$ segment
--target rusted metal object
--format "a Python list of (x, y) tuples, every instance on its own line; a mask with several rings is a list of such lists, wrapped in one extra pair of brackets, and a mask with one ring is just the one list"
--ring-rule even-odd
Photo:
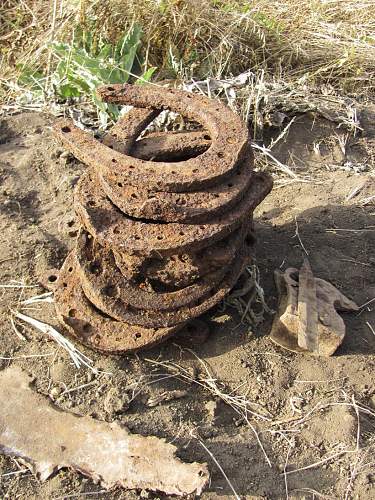
[(223, 238), (239, 227), (243, 221), (248, 219), (255, 208), (272, 188), (272, 180), (267, 174), (254, 172), (252, 176), (253, 180), (243, 199), (230, 210), (203, 223), (190, 224), (177, 222), (162, 224), (141, 218), (130, 217), (121, 212), (106, 196), (95, 173), (87, 170), (81, 177), (75, 193), (75, 208), (82, 224), (102, 245), (113, 248), (120, 253), (125, 251), (131, 253), (142, 255), (169, 255), (182, 251), (187, 252), (202, 249)]
[[(156, 161), (179, 161), (182, 159), (188, 159), (200, 155), (210, 147), (211, 141), (208, 135), (203, 131), (191, 131), (187, 132), (170, 132), (167, 134), (154, 132), (135, 142), (131, 150), (131, 154), (135, 157), (140, 159)], [(116, 144), (113, 148), (117, 150)]]
[(86, 296), (95, 306), (106, 314), (120, 321), (125, 321), (129, 323), (151, 328), (156, 328), (172, 326), (177, 324), (199, 316), (207, 311), (217, 304), (227, 295), (251, 260), (253, 249), (243, 246), (237, 253), (232, 263), (222, 281), (215, 288), (214, 286), (208, 295), (189, 304), (189, 305), (166, 311), (147, 310), (130, 306), (119, 299), (115, 300), (102, 293), (98, 293), (94, 287), (86, 286), (86, 282), (81, 282), (82, 287)]
[[(239, 118), (226, 107), (216, 101), (179, 91), (148, 86), (133, 86), (126, 85), (100, 88), (98, 94), (107, 102), (136, 106), (111, 129), (101, 142), (77, 128), (69, 120), (59, 120), (54, 127), (56, 134), (73, 154), (89, 166), (76, 186), (74, 204), (81, 227), (75, 249), (67, 258), (54, 285), (57, 312), (61, 320), (71, 333), (91, 347), (108, 352), (124, 352), (152, 345), (183, 329), (185, 324), (212, 308), (228, 294), (253, 256), (255, 239), (253, 233), (252, 212), (272, 188), (272, 179), (264, 173), (253, 172), (253, 160), (247, 130)], [(192, 132), (150, 134), (139, 139), (145, 128), (166, 107), (202, 124), (203, 130)]]
[(59, 272), (55, 288), (55, 294), (56, 310), (58, 318), (68, 331), (83, 344), (100, 351), (107, 352), (124, 352), (136, 350), (159, 343), (184, 327), (183, 323), (167, 328), (145, 328), (116, 320), (102, 314), (92, 305), (83, 292), (76, 270), (76, 260), (74, 252), (68, 255), (63, 266)]
[(133, 108), (127, 113), (125, 117), (121, 117), (116, 124), (112, 127), (111, 132), (104, 137), (103, 144), (116, 151), (123, 154), (128, 154), (130, 151), (136, 140), (143, 130), (158, 116), (159, 112), (158, 110), (139, 108)]
[(147, 278), (156, 282), (162, 287), (169, 290), (174, 290), (188, 286), (194, 283), (200, 278), (220, 268), (225, 267), (233, 260), (238, 247), (244, 239), (253, 246), (256, 240), (251, 232), (246, 232), (241, 228), (213, 245), (195, 252), (190, 252), (174, 254), (166, 257), (159, 256), (149, 257), (142, 257), (124, 253), (120, 254), (113, 251), (116, 263), (122, 274), (129, 279), (138, 282)]
[(203, 299), (209, 295), (212, 289), (220, 283), (226, 273), (226, 269), (222, 267), (203, 276), (191, 285), (172, 291), (168, 291), (158, 282), (150, 279), (146, 276), (135, 283), (125, 278), (117, 266), (112, 252), (99, 245), (88, 233), (82, 231), (78, 238), (76, 254), (78, 263), (78, 273), (84, 289), (91, 289), (90, 296), (96, 296), (105, 297), (106, 303), (122, 304), (125, 314), (129, 307), (158, 311), (168, 311), (187, 306)]
[(253, 180), (252, 169), (252, 155), (250, 149), (237, 171), (222, 184), (198, 191), (183, 193), (175, 193), (154, 191), (124, 184), (118, 181), (116, 173), (110, 173), (106, 175), (100, 175), (100, 184), (106, 195), (113, 203), (117, 207), (126, 214), (133, 217), (165, 222), (171, 222), (178, 220), (182, 223), (189, 223), (193, 222), (202, 223), (210, 219), (214, 216), (220, 215), (227, 211), (245, 197)]
[(159, 109), (168, 108), (201, 123), (208, 132), (212, 142), (210, 148), (200, 156), (181, 162), (157, 162), (141, 160), (118, 152), (99, 142), (93, 137), (72, 124), (71, 120), (61, 120), (55, 125), (55, 130), (69, 150), (79, 159), (99, 172), (117, 174), (117, 182), (142, 187), (147, 186), (155, 190), (175, 192), (187, 192), (212, 186), (232, 174), (243, 159), (249, 143), (249, 134), (241, 119), (227, 107), (217, 101), (201, 96), (196, 96), (186, 92), (149, 86), (125, 85), (102, 87), (97, 93), (106, 102), (118, 104), (130, 104), (137, 107)]
[[(253, 153), (249, 144), (243, 160), (234, 173), (224, 183), (199, 191), (183, 193), (173, 193), (120, 183), (118, 172), (104, 170), (98, 173), (101, 186), (107, 196), (114, 204), (118, 208), (128, 215), (133, 217), (170, 222), (177, 220), (181, 222), (202, 222), (209, 219), (214, 215), (219, 215), (233, 206), (244, 196), (252, 180)], [(155, 117), (156, 113), (142, 109), (133, 108), (128, 114), (129, 120), (121, 119), (106, 136), (103, 142), (114, 149), (123, 153), (129, 153), (135, 144), (134, 138), (140, 134), (141, 126), (145, 126)], [(163, 134), (164, 143), (174, 137), (173, 148), (176, 153), (184, 151), (185, 160), (188, 153), (186, 142), (192, 142), (187, 132), (183, 134)], [(163, 151), (171, 149), (161, 141), (149, 150), (149, 157), (142, 156), (146, 159), (155, 161), (157, 154), (157, 145)], [(197, 140), (191, 149), (191, 155), (197, 155)], [(205, 133), (202, 139), (208, 142), (210, 137)], [(142, 125), (137, 126), (137, 121)]]

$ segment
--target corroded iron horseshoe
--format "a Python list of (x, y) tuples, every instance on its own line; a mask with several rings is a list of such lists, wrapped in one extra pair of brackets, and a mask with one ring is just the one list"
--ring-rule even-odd
[(99, 174), (107, 171), (117, 175), (118, 182), (129, 183), (135, 186), (148, 187), (157, 191), (183, 192), (196, 190), (214, 185), (232, 173), (243, 159), (248, 146), (249, 134), (241, 119), (228, 108), (219, 102), (202, 96), (197, 96), (183, 91), (171, 89), (164, 89), (162, 94), (158, 88), (151, 85), (139, 86), (126, 84), (101, 87), (97, 94), (106, 102), (116, 104), (129, 104), (139, 108), (170, 109), (198, 122), (207, 130), (212, 142), (208, 150), (198, 157), (179, 162), (157, 162), (141, 160), (115, 151), (72, 124), (70, 120), (59, 120), (54, 128), (68, 149), (79, 159), (95, 169)]

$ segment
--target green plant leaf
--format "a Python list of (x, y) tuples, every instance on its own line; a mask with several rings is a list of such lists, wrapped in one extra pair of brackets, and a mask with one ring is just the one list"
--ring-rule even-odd
[(105, 43), (100, 49), (97, 57), (102, 60), (106, 60), (107, 58), (112, 57), (113, 50), (113, 46), (111, 44), (107, 43)]
[[(96, 88), (101, 85), (127, 82), (131, 76), (140, 74), (141, 63), (137, 58), (137, 53), (141, 40), (142, 31), (139, 25), (135, 24), (113, 45), (103, 38), (97, 38), (94, 32), (90, 32), (89, 28), (76, 27), (74, 31), (73, 42), (69, 43), (59, 41), (55, 41), (50, 45), (53, 53), (58, 61), (54, 71), (50, 76), (55, 95), (63, 99), (90, 97), (97, 108), (100, 122), (102, 128), (106, 126), (109, 120), (116, 121), (119, 116), (121, 108), (115, 105), (102, 102), (96, 96)], [(42, 73), (38, 73), (32, 68), (23, 72), (23, 81), (36, 92), (44, 93), (45, 78)], [(152, 67), (143, 72), (139, 77), (133, 76), (134, 81), (141, 84), (150, 80), (156, 69)]]
[(150, 81), (154, 73), (157, 69), (157, 67), (152, 67), (147, 70), (140, 76), (139, 77), (135, 83), (135, 84), (140, 85), (141, 85)]
[(66, 98), (80, 97), (81, 93), (79, 89), (72, 85), (73, 84), (67, 83), (69, 84), (63, 84), (58, 86), (57, 90), (57, 94), (62, 98)]
[(115, 47), (114, 54), (114, 60), (120, 61), (122, 57), (128, 53), (133, 47), (137, 47), (140, 41), (142, 32), (140, 25), (134, 24), (129, 30), (117, 43)]

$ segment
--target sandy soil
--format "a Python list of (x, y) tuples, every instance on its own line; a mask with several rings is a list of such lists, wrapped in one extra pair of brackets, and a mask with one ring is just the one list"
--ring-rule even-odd
[[(16, 323), (25, 340), (20, 339), (12, 328), (10, 308), (20, 309), (20, 301), (44, 291), (40, 288), (1, 288), (0, 370), (14, 363), (35, 376), (35, 388), (62, 409), (110, 421), (117, 420), (134, 432), (163, 437), (177, 445), (179, 456), (187, 461), (207, 461), (211, 472), (211, 484), (201, 499), (230, 498), (233, 494), (222, 474), (199, 441), (192, 436), (192, 430), (217, 459), (241, 498), (348, 498), (375, 499), (374, 451), (375, 395), (374, 379), (375, 345), (375, 302), (362, 309), (360, 314), (346, 315), (347, 337), (334, 357), (326, 359), (286, 352), (274, 345), (267, 336), (272, 320), (271, 315), (258, 329), (240, 324), (236, 311), (215, 309), (205, 317), (211, 328), (210, 337), (203, 343), (190, 346), (199, 358), (206, 362), (222, 394), (240, 395), (252, 403), (253, 412), (266, 416), (263, 420), (248, 415), (270, 461), (269, 465), (252, 429), (244, 419), (207, 388), (207, 374), (200, 361), (173, 338), (154, 349), (129, 356), (104, 356), (80, 347), (104, 373), (95, 376), (89, 369), (75, 369), (67, 353), (36, 331)], [(374, 112), (362, 113), (363, 135), (347, 140), (344, 132), (333, 124), (308, 115), (297, 117), (286, 141), (274, 150), (281, 160), (291, 160), (297, 173), (311, 179), (308, 183), (295, 182), (274, 189), (257, 211), (257, 262), (269, 307), (276, 308), (277, 301), (273, 275), (274, 269), (300, 265), (302, 261), (301, 245), (295, 234), (297, 220), (300, 238), (307, 250), (315, 274), (327, 280), (360, 305), (375, 297), (375, 207), (360, 202), (374, 193), (375, 182), (366, 166), (374, 167), (375, 141)], [(72, 189), (84, 167), (67, 154), (52, 138), (50, 128), (51, 119), (40, 114), (22, 113), (3, 119), (0, 125), (0, 284), (16, 280), (32, 285), (46, 269), (60, 266), (76, 235), (72, 205)], [(15, 499), (54, 498), (95, 498), (126, 499), (163, 497), (143, 491), (104, 491), (89, 479), (70, 471), (61, 471), (45, 483), (41, 483), (12, 458), (0, 456), (0, 498)], [(23, 311), (59, 328), (52, 304), (43, 303)], [(194, 381), (190, 383), (175, 377), (165, 378), (166, 369), (153, 362), (171, 361), (188, 370)], [(153, 406), (147, 405), (150, 398), (175, 389), (187, 390), (186, 396)], [(365, 184), (355, 197), (347, 200), (349, 192)]]

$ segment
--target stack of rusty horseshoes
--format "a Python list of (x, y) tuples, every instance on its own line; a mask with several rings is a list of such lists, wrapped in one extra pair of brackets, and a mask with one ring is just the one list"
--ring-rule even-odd
[[(75, 189), (74, 207), (81, 226), (75, 248), (66, 258), (54, 287), (57, 314), (65, 327), (84, 344), (101, 351), (112, 352), (130, 351), (160, 342), (217, 304), (228, 294), (251, 259), (254, 251), (253, 210), (272, 189), (272, 180), (268, 174), (253, 172), (253, 160), (247, 128), (238, 116), (220, 102), (182, 91), (150, 86), (125, 85), (102, 86), (97, 93), (104, 102), (134, 106), (110, 131), (101, 142), (64, 119), (55, 123), (54, 130), (67, 149), (88, 166)], [(204, 130), (189, 132), (150, 134), (142, 139), (136, 139), (163, 109), (169, 109), (201, 124)]]

